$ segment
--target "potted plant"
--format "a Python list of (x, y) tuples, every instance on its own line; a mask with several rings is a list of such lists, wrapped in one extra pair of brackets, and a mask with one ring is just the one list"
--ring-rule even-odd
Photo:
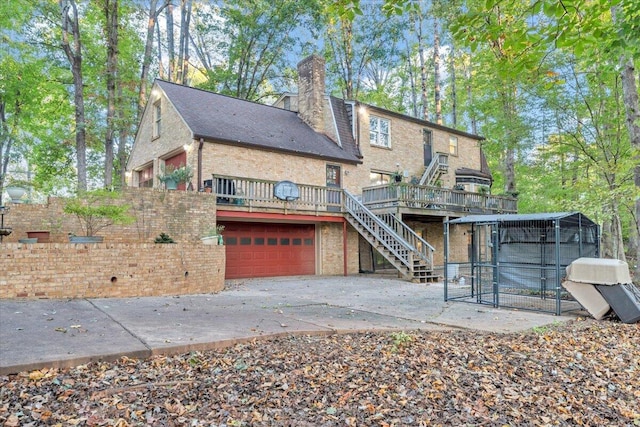
[(182, 165), (177, 168), (171, 164), (163, 168), (162, 174), (158, 175), (158, 179), (165, 184), (165, 188), (169, 190), (173, 190), (177, 189), (178, 184), (185, 183), (189, 182), (193, 176), (193, 172), (190, 166)]
[(164, 164), (161, 168), (163, 172), (157, 176), (158, 180), (164, 184), (167, 190), (173, 190), (177, 189), (178, 183), (174, 173), (176, 169), (174, 165), (170, 165), (165, 166)]
[(46, 243), (50, 242), (51, 238), (50, 237), (52, 232), (55, 233), (60, 233), (62, 229), (62, 218), (58, 217), (52, 217), (42, 221), (42, 226), (40, 229), (28, 230), (26, 231), (28, 238), (36, 238), (38, 243)]
[(48, 243), (50, 240), (50, 231), (48, 230), (34, 230), (30, 231), (26, 232), (28, 238), (31, 239), (36, 239), (36, 242), (41, 243)]
[(216, 227), (209, 230), (201, 239), (203, 244), (212, 245), (223, 245), (224, 243), (222, 233), (226, 227), (223, 225), (217, 225)]
[(164, 233), (160, 233), (160, 235), (159, 236), (155, 238), (154, 243), (163, 244), (171, 244), (176, 243), (173, 238), (171, 238), (168, 234)]
[(134, 218), (128, 214), (130, 206), (125, 204), (114, 204), (119, 194), (105, 190), (97, 190), (95, 191), (87, 192), (69, 200), (64, 207), (63, 211), (68, 214), (75, 215), (79, 222), (81, 228), (85, 235), (83, 236), (77, 236), (70, 234), (70, 241), (74, 243), (89, 243), (102, 242), (103, 236), (96, 236), (96, 233), (112, 225), (118, 224), (125, 225), (133, 222)]

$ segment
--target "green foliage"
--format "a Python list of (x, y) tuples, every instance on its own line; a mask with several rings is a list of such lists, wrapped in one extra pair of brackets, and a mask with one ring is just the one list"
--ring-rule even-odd
[(414, 336), (403, 331), (398, 331), (400, 332), (395, 332), (391, 333), (391, 337), (393, 341), (393, 344), (391, 350), (393, 353), (397, 353), (400, 350), (407, 346), (416, 339)]
[(131, 223), (136, 219), (129, 215), (130, 205), (119, 203), (119, 194), (105, 190), (94, 190), (96, 191), (85, 192), (80, 194), (76, 197), (68, 200), (63, 209), (64, 213), (68, 214), (75, 215), (79, 222), (82, 229), (86, 236), (93, 236), (98, 232), (108, 227), (117, 224), (126, 225)]
[[(435, 20), (441, 29), (442, 60), (451, 65), (442, 78), (443, 113), (451, 110), (455, 74), (458, 128), (484, 135), (483, 147), (494, 176), (494, 195), (506, 191), (514, 169), (521, 212), (578, 209), (602, 222), (619, 214), (628, 236), (633, 201), (638, 196), (631, 172), (637, 163), (626, 133), (618, 73), (621, 57), (640, 60), (640, 2), (633, 0), (593, 0), (510, 2), (496, 0), (432, 1), (386, 0), (378, 3), (359, 0), (274, 0), (207, 2), (194, 0), (191, 25), (190, 80), (215, 91), (257, 101), (295, 87), (294, 61), (318, 50), (318, 39), (323, 38), (323, 54), (327, 62), (327, 88), (343, 95), (399, 112), (420, 116), (420, 70), (417, 31), (422, 30), (427, 86), (426, 99), (433, 99), (433, 55), (430, 51)], [(60, 49), (60, 8), (56, 1), (6, 0), (0, 19), (0, 37), (5, 55), (0, 56), (0, 102), (5, 116), (0, 131), (0, 166), (31, 171), (34, 191), (50, 194), (64, 194), (74, 188), (76, 176), (73, 95), (68, 60)], [(78, 2), (82, 39), (89, 182), (101, 183), (104, 170), (106, 28), (102, 2)], [(115, 142), (127, 154), (135, 127), (144, 31), (140, 26), (149, 12), (143, 2), (120, 0), (118, 92)], [(156, 55), (151, 66), (151, 78), (167, 68)], [(153, 41), (155, 46), (166, 45), (165, 27), (160, 25), (160, 40)], [(447, 56), (455, 46), (455, 59)]]
[[(390, 105), (389, 100), (395, 99), (390, 92), (400, 83), (394, 70), (400, 57), (399, 43), (407, 22), (401, 17), (395, 16), (389, 17), (382, 13), (379, 4), (366, 4), (358, 7), (358, 12), (353, 19), (337, 17), (329, 14), (325, 15), (326, 25), (326, 42), (324, 52), (327, 63), (328, 74), (334, 76), (335, 81), (331, 85), (333, 92), (344, 98), (368, 101), (384, 101), (384, 105)], [(330, 7), (324, 11), (331, 11), (335, 10)]]
[(26, 189), (31, 188), (32, 186), (31, 182), (26, 180), (9, 177), (5, 182), (5, 188), (8, 187), (18, 187)]
[(154, 242), (156, 243), (163, 244), (167, 244), (176, 243), (173, 238), (171, 238), (168, 234), (164, 233), (160, 233), (160, 235), (159, 236), (155, 238)]
[[(201, 40), (208, 40), (207, 45), (200, 46), (199, 54), (208, 79), (200, 87), (237, 97), (256, 101), (268, 96), (278, 95), (288, 82), (281, 77), (284, 73), (287, 54), (293, 49), (297, 42), (295, 35), (297, 30), (302, 28), (308, 31), (315, 31), (315, 16), (318, 12), (318, 0), (257, 0), (249, 2), (235, 0), (223, 2), (222, 6), (209, 12), (201, 10), (207, 17), (198, 18), (196, 29), (202, 36)], [(208, 52), (215, 52), (223, 57), (223, 61), (210, 57)]]
[(173, 181), (179, 183), (186, 183), (190, 181), (193, 177), (193, 171), (191, 167), (187, 165), (179, 166), (181, 167), (175, 168), (172, 164), (162, 168), (162, 173), (157, 176), (160, 181), (164, 183), (168, 181)]

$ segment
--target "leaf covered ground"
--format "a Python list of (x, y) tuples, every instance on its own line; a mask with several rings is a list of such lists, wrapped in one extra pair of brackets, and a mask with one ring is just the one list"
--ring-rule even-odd
[(552, 425), (621, 426), (640, 426), (640, 326), (580, 318), (566, 324), (515, 334), (496, 334), (473, 331), (429, 332), (383, 332), (325, 336), (288, 337), (239, 345), (220, 350), (138, 360), (124, 358), (114, 363), (93, 363), (69, 369), (46, 369), (0, 378), (0, 424), (7, 426), (65, 425), (106, 426), (419, 426), (423, 425), (542, 426)]

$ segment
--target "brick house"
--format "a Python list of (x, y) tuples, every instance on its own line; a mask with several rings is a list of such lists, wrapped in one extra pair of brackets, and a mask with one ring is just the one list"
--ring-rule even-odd
[[(131, 187), (161, 187), (157, 175), (168, 165), (188, 165), (195, 171), (193, 180), (179, 189), (209, 192), (217, 199), (216, 210), (210, 214), (223, 226), (227, 256), (226, 277), (231, 278), (288, 275), (333, 275), (372, 271), (384, 267), (394, 267), (405, 277), (425, 282), (437, 276), (436, 269), (443, 264), (443, 221), (473, 213), (516, 212), (515, 199), (488, 195), (492, 179), (480, 147), (481, 137), (358, 102), (326, 95), (324, 60), (313, 54), (299, 63), (299, 94), (283, 94), (274, 105), (269, 106), (159, 80), (155, 82), (138, 130), (127, 167)], [(449, 238), (462, 254), (467, 252), (468, 238), (463, 231)]]

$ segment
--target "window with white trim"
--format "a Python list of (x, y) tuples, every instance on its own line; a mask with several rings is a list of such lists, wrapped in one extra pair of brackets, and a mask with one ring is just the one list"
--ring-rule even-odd
[(370, 116), (370, 144), (374, 146), (382, 147), (387, 148), (391, 148), (390, 129), (390, 120), (374, 116)]
[(456, 136), (450, 135), (449, 138), (449, 153), (452, 155), (457, 156), (458, 154), (458, 139)]
[(153, 105), (154, 118), (153, 133), (153, 137), (156, 138), (160, 136), (161, 126), (161, 104), (159, 100)]

